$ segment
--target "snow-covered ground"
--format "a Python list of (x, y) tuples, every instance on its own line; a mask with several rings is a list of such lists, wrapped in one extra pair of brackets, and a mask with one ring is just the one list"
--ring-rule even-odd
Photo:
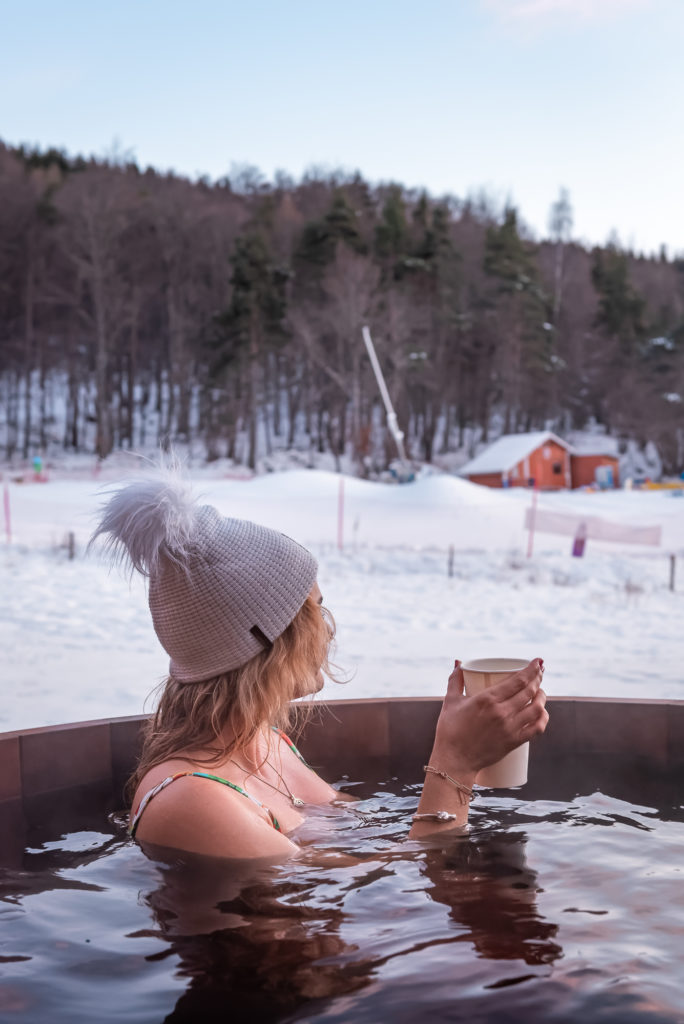
[[(446, 475), (426, 476), (409, 485), (391, 486), (344, 477), (344, 548), (337, 548), (340, 477), (326, 472), (302, 470), (247, 479), (221, 479), (212, 468), (192, 471), (194, 489), (225, 514), (251, 518), (284, 531), (312, 548), (320, 560), (320, 586), (338, 624), (337, 662), (351, 678), (344, 686), (327, 683), (322, 697), (442, 694), (454, 658), (503, 655), (546, 658), (545, 685), (549, 693), (684, 698), (684, 561), (678, 560), (677, 590), (669, 591), (670, 552), (684, 557), (684, 500), (665, 492), (558, 493), (539, 496), (539, 508), (602, 517), (615, 522), (663, 527), (661, 548), (623, 547), (589, 541), (584, 559), (570, 558), (571, 537), (537, 534), (532, 558), (528, 558), (524, 516), (531, 494), (521, 491), (492, 491)], [(108, 571), (95, 553), (85, 558), (84, 548), (101, 498), (102, 479), (65, 470), (46, 483), (10, 483), (12, 541), (0, 540), (1, 730), (141, 712), (146, 694), (164, 676), (167, 660), (152, 630), (142, 581)], [(63, 544), (69, 531), (75, 535), (76, 557), (71, 561)], [(453, 576), (447, 576), (448, 549), (454, 545)]]

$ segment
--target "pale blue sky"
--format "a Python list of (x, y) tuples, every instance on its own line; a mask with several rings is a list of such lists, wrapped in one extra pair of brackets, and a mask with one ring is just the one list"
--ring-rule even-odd
[(575, 212), (575, 237), (602, 243), (613, 229), (625, 244), (652, 251), (665, 242), (671, 251), (684, 252), (684, 205), (680, 197), (684, 163), (684, 0), (286, 0), (134, 0), (107, 4), (81, 0), (0, 2), (3, 42), (0, 69), (0, 137), (10, 143), (26, 142), (63, 147), (72, 153), (105, 154), (115, 139), (142, 164), (219, 178), (237, 163), (254, 163), (270, 178), (278, 167), (298, 176), (311, 164), (358, 169), (371, 181), (392, 180), (460, 196), (484, 186), (501, 202), (510, 196), (534, 232), (545, 233), (549, 206), (562, 184), (569, 189)]

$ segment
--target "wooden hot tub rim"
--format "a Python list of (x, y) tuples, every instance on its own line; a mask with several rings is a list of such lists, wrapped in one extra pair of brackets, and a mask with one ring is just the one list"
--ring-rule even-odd
[[(435, 697), (346, 699), (320, 702), (305, 728), (300, 742), (310, 762), (338, 776), (351, 770), (361, 777), (367, 772), (397, 775), (418, 770), (429, 751), (442, 698)], [(532, 744), (531, 767), (575, 756), (626, 759), (648, 763), (654, 770), (672, 774), (684, 771), (684, 701), (578, 697), (549, 697), (551, 715), (548, 730)], [(142, 715), (57, 725), (0, 734), (0, 802), (37, 796), (97, 782), (118, 787), (133, 768), (139, 747), (140, 726), (148, 716)]]

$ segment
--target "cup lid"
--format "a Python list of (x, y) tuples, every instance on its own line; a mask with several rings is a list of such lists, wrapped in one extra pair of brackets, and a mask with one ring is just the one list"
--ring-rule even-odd
[(524, 669), (530, 662), (523, 659), (505, 658), (485, 658), (483, 659), (476, 659), (463, 663), (461, 667), (464, 671), (488, 673), (497, 673), (506, 672), (513, 673)]

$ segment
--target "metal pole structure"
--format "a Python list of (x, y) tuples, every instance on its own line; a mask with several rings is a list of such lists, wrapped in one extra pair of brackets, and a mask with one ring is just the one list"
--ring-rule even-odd
[(406, 462), (406, 455), (404, 445), (404, 435), (398, 425), (397, 419), (385, 382), (383, 374), (376, 355), (374, 346), (368, 326), (362, 326), (362, 335), (383, 401), (386, 410), (388, 427), (396, 443), (400, 459)]

